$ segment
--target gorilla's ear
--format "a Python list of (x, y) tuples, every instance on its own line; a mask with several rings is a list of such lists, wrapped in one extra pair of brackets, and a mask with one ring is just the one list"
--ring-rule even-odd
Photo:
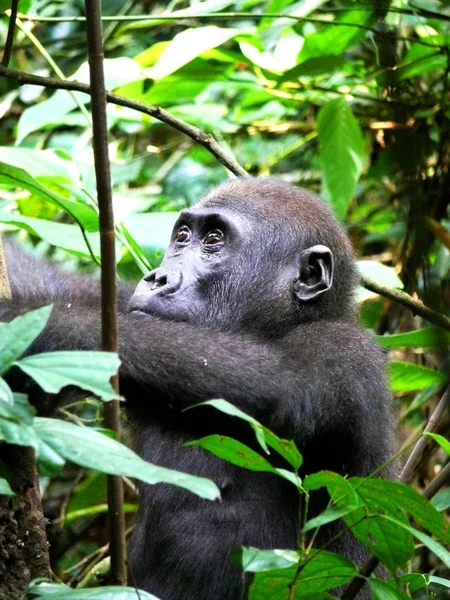
[(297, 299), (304, 302), (312, 300), (316, 298), (331, 288), (333, 280), (333, 257), (332, 253), (328, 247), (321, 245), (317, 245), (302, 251), (299, 258), (299, 272), (298, 277), (294, 283), (294, 292)]

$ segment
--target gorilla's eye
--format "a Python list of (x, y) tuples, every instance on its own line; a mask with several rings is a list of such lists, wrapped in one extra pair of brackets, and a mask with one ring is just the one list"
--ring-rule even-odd
[(204, 238), (202, 240), (202, 244), (207, 245), (214, 245), (219, 244), (223, 242), (224, 236), (223, 232), (221, 230), (215, 229), (206, 234)]
[(177, 231), (175, 235), (174, 240), (175, 243), (184, 244), (188, 243), (190, 240), (191, 234), (189, 228), (186, 226), (181, 226)]

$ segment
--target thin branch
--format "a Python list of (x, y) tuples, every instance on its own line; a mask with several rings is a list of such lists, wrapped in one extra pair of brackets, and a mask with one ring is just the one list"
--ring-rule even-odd
[(440, 472), (428, 485), (423, 491), (422, 494), (425, 497), (429, 499), (436, 495), (437, 492), (445, 485), (450, 484), (450, 463), (447, 464)]
[[(361, 568), (358, 576), (353, 578), (341, 597), (342, 600), (353, 600), (365, 584), (367, 579), (381, 562), (375, 557), (371, 555)], [(402, 470), (399, 480), (407, 484), (410, 480), (414, 471), (420, 463), (425, 449), (429, 444), (435, 444), (434, 440), (428, 436), (422, 436), (417, 443), (411, 453), (406, 464)], [(424, 429), (423, 433), (430, 433), (436, 431), (439, 422), (443, 415), (447, 412), (450, 405), (450, 387), (448, 387), (442, 397)], [(448, 464), (431, 483), (423, 490), (422, 495), (429, 499), (435, 495), (449, 480), (450, 476), (450, 467)]]
[(404, 291), (384, 286), (378, 283), (373, 279), (362, 276), (360, 278), (361, 284), (367, 289), (375, 293), (379, 294), (396, 302), (406, 307), (412, 311), (414, 315), (419, 315), (428, 321), (446, 330), (450, 331), (450, 318), (431, 309), (413, 298)]
[[(415, 446), (401, 472), (400, 477), (401, 481), (408, 483), (410, 482), (418, 465), (422, 462), (423, 454), (427, 448), (435, 445), (434, 440), (428, 436), (422, 436)], [(448, 387), (439, 402), (432, 414), (423, 432), (424, 433), (432, 433), (436, 431), (442, 417), (448, 410), (450, 406), (450, 387)]]
[(12, 0), (10, 11), (7, 37), (4, 50), (1, 64), (6, 67), (8, 67), (12, 54), (12, 49), (14, 41), (16, 22), (18, 11), (19, 0)]
[[(372, 31), (373, 28), (356, 23), (333, 21), (312, 17), (302, 17), (291, 14), (267, 12), (257, 13), (243, 11), (239, 12), (203, 13), (192, 13), (186, 14), (184, 10), (179, 10), (168, 14), (162, 13), (158, 15), (114, 15), (102, 16), (102, 21), (120, 21), (124, 22), (159, 21), (206, 20), (251, 19), (259, 18), (286, 19), (302, 22), (317, 24), (342, 26), (365, 29)], [(26, 19), (32, 22), (84, 22), (86, 17), (80, 16), (70, 16), (52, 17), (38, 16), (26, 14), (20, 14), (21, 19)], [(450, 21), (450, 16), (440, 13), (425, 10), (418, 7), (414, 7), (414, 11), (408, 11), (404, 9), (390, 8), (389, 12), (419, 16), (425, 16), (431, 19)], [(373, 12), (373, 7), (366, 9), (360, 7), (361, 12)], [(337, 10), (333, 8), (331, 12)]]
[[(106, 91), (107, 102), (132, 109), (152, 117), (169, 125), (192, 139), (208, 151), (231, 172), (238, 176), (248, 176), (247, 172), (238, 164), (234, 157), (218, 144), (212, 135), (175, 117), (165, 110), (157, 106), (131, 100)], [(60, 89), (70, 91), (76, 91), (90, 95), (92, 90), (89, 85), (75, 81), (60, 80), (53, 78), (28, 74), (7, 68), (0, 65), (0, 75), (17, 81), (20, 85), (27, 84), (36, 85), (52, 89)]]
[[(91, 90), (91, 103), (93, 134), (93, 144), (99, 214), (101, 253), (101, 350), (118, 353), (117, 294), (115, 247), (115, 234), (108, 146), (109, 146), (103, 56), (101, 12), (100, 0), (85, 0), (86, 14), (86, 23)], [(114, 584), (125, 585), (127, 580), (123, 482), (121, 476), (107, 476), (108, 513), (111, 562), (111, 577)], [(104, 422), (106, 427), (115, 431), (117, 439), (120, 439), (120, 411), (119, 400), (114, 400), (104, 404)], [(111, 382), (115, 390), (119, 393), (118, 375), (114, 375)]]

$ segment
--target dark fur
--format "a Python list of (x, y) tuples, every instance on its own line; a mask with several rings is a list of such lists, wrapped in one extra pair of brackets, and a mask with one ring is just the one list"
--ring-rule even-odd
[[(214, 256), (203, 256), (202, 250), (169, 248), (163, 268), (183, 271), (183, 287), (168, 299), (168, 314), (157, 292), (149, 292), (148, 311), (162, 315), (126, 312), (130, 290), (121, 287), (120, 316), (121, 389), (137, 425), (136, 446), (143, 457), (157, 464), (210, 478), (221, 487), (222, 502), (207, 502), (186, 491), (166, 485), (141, 486), (141, 500), (128, 560), (137, 585), (164, 600), (235, 600), (240, 597), (241, 573), (229, 559), (229, 551), (238, 544), (267, 548), (295, 548), (296, 541), (298, 499), (294, 486), (270, 474), (249, 472), (220, 460), (202, 449), (182, 447), (185, 442), (213, 433), (224, 433), (253, 444), (248, 426), (211, 409), (199, 408), (181, 413), (183, 408), (210, 398), (225, 398), (281, 435), (295, 440), (304, 456), (303, 474), (327, 468), (348, 475), (369, 475), (392, 454), (391, 399), (385, 387), (383, 354), (357, 323), (352, 299), (355, 280), (354, 260), (350, 244), (328, 207), (312, 194), (273, 180), (232, 180), (218, 188), (180, 220), (201, 224), (213, 215), (225, 216), (230, 226), (225, 247)], [(7, 320), (30, 309), (53, 302), (55, 307), (46, 331), (33, 346), (32, 352), (68, 349), (98, 349), (100, 337), (98, 289), (87, 279), (62, 275), (49, 266), (26, 258), (14, 248), (6, 256), (15, 300), (1, 305), (0, 319)], [(328, 246), (334, 257), (334, 280), (331, 289), (310, 302), (299, 302), (292, 290), (300, 252), (317, 244)], [(360, 546), (346, 533), (328, 548), (360, 561), (365, 556)], [(337, 532), (337, 523), (322, 529), (314, 545), (321, 547)], [(312, 496), (312, 514), (323, 508), (323, 496)]]

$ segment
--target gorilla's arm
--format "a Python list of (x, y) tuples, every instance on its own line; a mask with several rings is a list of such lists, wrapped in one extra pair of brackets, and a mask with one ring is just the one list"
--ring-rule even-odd
[[(269, 344), (247, 335), (217, 331), (137, 313), (120, 313), (119, 318), (119, 352), (122, 363), (120, 371), (121, 380), (148, 392), (130, 394), (129, 401), (142, 404), (130, 408), (151, 416), (158, 408), (151, 403), (165, 401), (178, 413), (183, 408), (211, 398), (224, 398), (282, 434), (306, 441), (343, 428), (359, 438), (359, 429), (387, 418), (385, 392), (382, 375), (383, 361), (378, 351), (362, 332), (348, 324), (323, 322), (301, 327), (281, 342)], [(95, 350), (100, 348), (100, 316), (98, 308), (83, 304), (57, 301), (46, 329), (31, 347), (30, 353), (60, 350)], [(15, 316), (45, 303), (42, 298), (1, 302), (0, 307), (0, 320), (9, 321)], [(341, 348), (343, 336), (352, 341), (346, 349)]]

